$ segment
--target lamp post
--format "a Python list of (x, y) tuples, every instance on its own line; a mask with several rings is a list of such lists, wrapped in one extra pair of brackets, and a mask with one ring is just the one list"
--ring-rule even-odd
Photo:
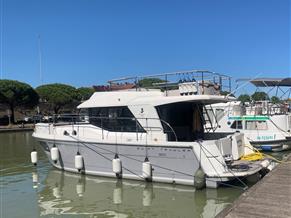
[(11, 110), (9, 109), (7, 109), (7, 113), (9, 121), (9, 126), (11, 126)]

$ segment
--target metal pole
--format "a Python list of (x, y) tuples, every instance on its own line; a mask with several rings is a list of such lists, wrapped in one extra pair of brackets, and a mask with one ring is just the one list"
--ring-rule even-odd
[(204, 94), (204, 72), (202, 70), (202, 94)]
[[(165, 80), (166, 84), (167, 84), (167, 77), (167, 73), (165, 76)], [(166, 96), (168, 96), (167, 87), (167, 85), (166, 86), (165, 89), (166, 87)]]
[(136, 91), (138, 90), (138, 86), (139, 86), (137, 81), (137, 77), (135, 77), (135, 81)]
[(39, 72), (40, 82), (41, 86), (43, 84), (42, 71), (42, 61), (41, 46), (41, 39), (39, 34), (38, 36), (38, 45), (39, 59)]
[(136, 128), (136, 139), (138, 142), (138, 129), (137, 118), (135, 116)]
[(0, 8), (1, 6), (0, 15), (0, 68), (1, 74), (0, 72), (1, 76), (0, 79), (3, 79), (3, 1), (5, 0), (0, 0), (1, 2)]
[(147, 142), (148, 130), (148, 118), (146, 118), (146, 144), (147, 146)]
[(104, 134), (103, 130), (104, 132), (103, 127), (103, 121), (101, 116), (100, 120), (101, 118), (101, 122), (102, 136), (103, 141), (104, 139)]
[(229, 78), (229, 92), (231, 92), (231, 78)]
[(148, 143), (147, 142), (148, 138), (147, 140), (148, 134), (148, 118), (146, 118), (146, 126), (147, 130), (146, 135), (146, 144), (145, 148), (146, 152), (146, 157), (148, 157), (147, 145)]

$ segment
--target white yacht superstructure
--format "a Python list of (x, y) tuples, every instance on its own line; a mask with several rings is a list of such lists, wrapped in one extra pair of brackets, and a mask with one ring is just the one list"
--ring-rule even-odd
[[(270, 107), (271, 114), (266, 113), (268, 107), (264, 106), (260, 104), (256, 106), (245, 105), (238, 101), (233, 101), (235, 102), (221, 103), (211, 105), (211, 110), (212, 108), (217, 119), (213, 119), (213, 120), (217, 126), (216, 132), (225, 133), (238, 132), (242, 132), (247, 138), (253, 146), (259, 149), (266, 151), (279, 151), (286, 150), (291, 148), (291, 135), (290, 131), (291, 127), (291, 115), (280, 110), (279, 107)], [(275, 111), (277, 113), (273, 113)]]
[(291, 78), (257, 78), (255, 79), (238, 79), (237, 82), (246, 81), (250, 83), (256, 87), (256, 92), (258, 91), (266, 97), (270, 96), (273, 93), (277, 102), (272, 102), (270, 97), (270, 100), (260, 100), (260, 101), (253, 99), (249, 102), (241, 103), (240, 101), (236, 101), (225, 103), (220, 103), (212, 105), (212, 107), (208, 106), (209, 111), (213, 109), (214, 113), (211, 114), (213, 123), (218, 128), (214, 131), (224, 133), (239, 132), (243, 132), (253, 146), (261, 150), (268, 151), (279, 151), (286, 150), (291, 148), (291, 121), (290, 104), (281, 99), (289, 99), (291, 92)]
[[(42, 123), (36, 124), (33, 135), (40, 143), (52, 164), (57, 168), (68, 171), (93, 175), (160, 182), (193, 185), (199, 188), (204, 186), (211, 187), (216, 187), (220, 184), (236, 179), (260, 173), (270, 166), (270, 161), (266, 159), (254, 161), (240, 160), (243, 156), (253, 153), (252, 147), (242, 133), (226, 134), (209, 132), (205, 126), (205, 117), (203, 113), (205, 106), (230, 100), (223, 96), (212, 94), (222, 87), (214, 82), (210, 83), (206, 74), (217, 76), (217, 74), (201, 71), (190, 72), (202, 74), (199, 78), (177, 84), (178, 90), (172, 87), (155, 90), (137, 88), (128, 90), (95, 92), (90, 99), (77, 106), (81, 111), (81, 115), (72, 118), (71, 122), (64, 122)], [(170, 84), (167, 78), (165, 84)]]

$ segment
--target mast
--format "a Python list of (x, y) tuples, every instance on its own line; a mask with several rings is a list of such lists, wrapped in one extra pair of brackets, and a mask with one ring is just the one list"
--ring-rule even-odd
[(43, 82), (42, 67), (42, 60), (41, 45), (41, 38), (39, 34), (38, 36), (38, 47), (39, 63), (39, 75), (40, 83), (42, 86)]
[(5, 0), (0, 0), (0, 79), (3, 79), (3, 4), (4, 6), (3, 1)]

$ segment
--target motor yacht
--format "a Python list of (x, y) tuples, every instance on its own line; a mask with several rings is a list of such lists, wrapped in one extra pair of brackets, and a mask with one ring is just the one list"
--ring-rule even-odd
[[(260, 150), (269, 151), (280, 151), (287, 150), (291, 148), (291, 135), (290, 131), (291, 123), (291, 115), (288, 113), (286, 113), (278, 107), (273, 107), (268, 111), (272, 111), (272, 113), (263, 113), (268, 107), (260, 104), (256, 106), (252, 105), (245, 105), (238, 101), (233, 102), (213, 104), (210, 109), (214, 111), (212, 120), (217, 126), (216, 132), (223, 133), (240, 132), (244, 133), (245, 136), (254, 147)], [(284, 106), (281, 107), (284, 109)]]
[[(277, 103), (272, 102), (269, 100), (263, 100), (259, 101), (251, 100), (253, 101), (243, 103), (239, 101), (235, 101), (231, 102), (214, 104), (207, 108), (215, 113), (210, 113), (212, 117), (211, 118), (213, 125), (217, 126), (216, 132), (224, 133), (239, 132), (243, 132), (250, 142), (255, 148), (266, 151), (279, 151), (291, 149), (291, 135), (290, 131), (291, 127), (291, 122), (290, 105), (282, 100)], [(255, 85), (258, 92), (258, 88), (264, 88), (269, 90), (265, 93), (269, 93), (273, 90), (275, 90), (275, 96), (280, 96), (277, 98), (289, 97), (291, 93), (291, 78), (257, 78), (247, 81), (254, 85)]]
[[(109, 88), (103, 88), (94, 93), (89, 99), (78, 106), (80, 113), (62, 120), (60, 115), (51, 123), (36, 123), (33, 135), (39, 142), (52, 165), (61, 170), (98, 176), (113, 177), (117, 179), (126, 179), (143, 180), (149, 182), (157, 182), (189, 185), (200, 188), (205, 186), (215, 188), (222, 184), (227, 184), (236, 179), (240, 181), (245, 185), (241, 178), (257, 175), (271, 168), (271, 161), (265, 158), (255, 161), (241, 160), (244, 156), (254, 153), (252, 146), (242, 132), (232, 133), (214, 132), (206, 126), (209, 116), (205, 106), (217, 103), (226, 103), (234, 98), (219, 95), (222, 88), (224, 76), (207, 71), (189, 71), (171, 73), (146, 77), (133, 77), (135, 87), (129, 85), (130, 89), (124, 89), (124, 84), (120, 90), (116, 89), (126, 78), (109, 81)], [(152, 83), (150, 88), (138, 87), (141, 80), (159, 77), (166, 78), (158, 82)], [(180, 79), (175, 83), (169, 76), (180, 77), (187, 74), (187, 79)], [(114, 90), (110, 92), (110, 86), (114, 83)]]

